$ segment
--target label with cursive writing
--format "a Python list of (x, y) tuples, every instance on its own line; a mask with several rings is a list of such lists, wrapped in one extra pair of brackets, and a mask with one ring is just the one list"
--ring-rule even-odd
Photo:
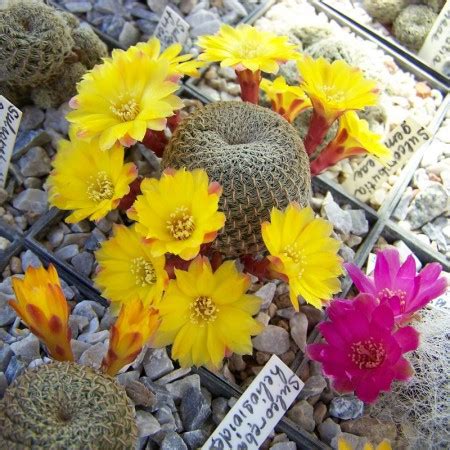
[(4, 187), (6, 180), (9, 165), (21, 118), (22, 112), (4, 97), (0, 95), (0, 188)]
[(274, 354), (264, 367), (228, 413), (202, 448), (202, 450), (218, 450), (222, 449), (245, 450), (257, 450), (275, 427), (302, 389), (305, 384)]
[(347, 179), (342, 185), (347, 191), (355, 195), (355, 197), (364, 202), (368, 201), (372, 194), (377, 189), (393, 174), (404, 167), (411, 157), (420, 146), (432, 137), (426, 128), (410, 118), (408, 118), (390, 132), (383, 143), (392, 151), (392, 159), (384, 166), (372, 157), (366, 156), (360, 164), (354, 169), (353, 176)]
[(450, 76), (450, 1), (447, 1), (433, 25), (423, 45), (420, 50), (418, 55), (430, 64), (432, 67), (441, 72), (448, 77)]
[(182, 46), (188, 37), (189, 24), (178, 14), (173, 9), (168, 6), (167, 5), (159, 21), (154, 33), (154, 36), (160, 40), (162, 50), (175, 43), (180, 43)]

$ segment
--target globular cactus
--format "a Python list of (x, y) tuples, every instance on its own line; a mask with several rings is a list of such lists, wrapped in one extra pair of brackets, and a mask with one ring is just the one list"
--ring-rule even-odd
[(237, 257), (244, 254), (253, 254), (264, 250), (261, 234), (261, 222), (269, 219), (269, 215), (272, 207), (284, 209), (290, 201), (295, 201), (304, 207), (308, 204), (310, 196), (310, 176), (309, 161), (302, 142), (294, 128), (282, 117), (268, 109), (250, 103), (233, 101), (211, 103), (197, 110), (180, 124), (170, 141), (164, 153), (162, 163), (163, 167), (182, 168), (205, 168), (211, 180), (219, 182), (223, 188), (219, 209), (226, 214), (226, 225), (214, 243), (216, 249), (229, 257)]
[(133, 449), (137, 439), (137, 428), (134, 415), (134, 408), (130, 403), (124, 389), (112, 377), (97, 373), (94, 369), (73, 363), (65, 362), (53, 362), (27, 371), (11, 384), (0, 403), (0, 448), (5, 449), (43, 448), (62, 449), (115, 449), (120, 450)]
[(101, 58), (107, 55), (106, 45), (97, 37), (87, 24), (80, 24), (77, 18), (68, 13), (59, 11), (37, 0), (15, 0), (9, 2), (0, 12), (0, 51), (2, 62), (0, 66), (0, 93), (18, 105), (33, 100), (36, 105), (44, 108), (58, 106), (76, 93), (76, 84), (85, 72), (101, 61)]
[(372, 18), (381, 23), (387, 25), (392, 24), (395, 19), (403, 8), (408, 4), (407, 0), (364, 0), (363, 6), (367, 12)]

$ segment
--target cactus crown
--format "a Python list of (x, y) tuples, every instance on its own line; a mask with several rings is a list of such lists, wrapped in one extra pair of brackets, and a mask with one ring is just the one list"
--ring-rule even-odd
[(300, 138), (293, 127), (282, 117), (266, 108), (244, 102), (215, 102), (197, 110), (181, 123), (172, 137), (164, 153), (162, 165), (166, 167), (181, 168), (205, 168), (211, 180), (219, 182), (223, 186), (220, 208), (225, 214), (227, 219), (224, 229), (213, 244), (227, 256), (232, 257), (259, 252), (264, 249), (261, 236), (261, 222), (269, 219), (270, 210), (274, 207), (284, 209), (290, 201), (296, 201), (302, 206), (307, 206), (310, 195), (310, 178), (309, 161)]
[(137, 430), (134, 417), (134, 409), (130, 404), (124, 389), (110, 377), (96, 372), (91, 368), (68, 362), (55, 362), (25, 371), (8, 389), (0, 404), (0, 448), (75, 448), (92, 449), (96, 448), (123, 449), (133, 448), (137, 437)]

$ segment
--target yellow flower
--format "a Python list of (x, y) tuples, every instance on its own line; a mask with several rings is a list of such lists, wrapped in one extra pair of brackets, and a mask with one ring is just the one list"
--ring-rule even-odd
[(69, 308), (61, 287), (58, 275), (53, 265), (49, 265), (48, 272), (42, 267), (29, 267), (26, 271), (23, 279), (13, 278), (12, 283), (16, 298), (9, 301), (9, 304), (30, 330), (34, 334), (46, 345), (50, 356), (59, 361), (74, 361), (70, 343), (71, 333), (68, 323), (69, 317)]
[(224, 262), (213, 274), (209, 261), (204, 257), (199, 256), (190, 265), (188, 271), (175, 269), (176, 279), (171, 281), (160, 305), (161, 325), (155, 337), (154, 345), (161, 346), (172, 344), (172, 357), (178, 360), (182, 367), (205, 365), (211, 367), (218, 368), (228, 350), (242, 355), (252, 353), (251, 336), (258, 334), (262, 329), (262, 325), (251, 317), (259, 311), (261, 300), (257, 296), (245, 294), (250, 285), (250, 277), (238, 272), (233, 261)]
[(142, 52), (136, 52), (131, 62), (128, 53), (121, 51), (113, 52), (113, 59), (107, 59), (100, 65), (95, 66), (78, 84), (78, 94), (71, 100), (70, 104), (75, 110), (67, 114), (66, 119), (76, 126), (77, 136), (83, 139), (99, 138), (99, 145), (102, 150), (107, 150), (119, 141), (122, 145), (129, 146), (143, 139), (147, 129), (158, 130), (164, 130), (167, 117), (172, 116), (176, 110), (182, 107), (182, 101), (173, 93), (178, 89), (178, 85), (168, 80), (170, 75), (168, 62), (149, 58)]
[[(363, 450), (392, 450), (392, 446), (388, 440), (383, 440), (380, 444), (375, 447), (370, 443), (365, 444), (363, 448)], [(352, 445), (344, 438), (339, 436), (338, 441), (338, 450), (354, 450)]]
[(331, 63), (323, 58), (315, 60), (307, 55), (298, 62), (298, 67), (302, 81), (300, 85), (311, 100), (314, 109), (327, 119), (328, 122), (334, 122), (340, 115), (349, 110), (358, 110), (368, 106), (376, 105), (377, 97), (376, 81), (365, 79), (363, 74), (359, 69), (351, 67), (344, 60), (337, 60)]
[(111, 376), (113, 376), (118, 373), (122, 367), (134, 361), (141, 351), (143, 347), (153, 336), (159, 324), (159, 320), (158, 311), (152, 308), (145, 307), (140, 300), (136, 299), (133, 301), (123, 304), (116, 322), (110, 329), (110, 334), (109, 347), (106, 355), (102, 362), (101, 370)]
[(49, 201), (52, 205), (64, 210), (74, 210), (71, 215), (65, 220), (70, 223), (78, 222), (88, 217), (92, 220), (98, 220), (102, 218), (110, 211), (117, 207), (122, 197), (129, 193), (129, 185), (137, 176), (137, 169), (133, 163), (124, 164), (124, 149), (117, 145), (108, 152), (102, 152), (95, 142), (87, 143), (76, 139), (71, 141), (61, 140), (56, 157), (53, 163), (54, 169), (48, 179), (49, 189)]
[(305, 147), (308, 154), (312, 154), (324, 138), (329, 128), (335, 120), (347, 111), (362, 109), (367, 106), (375, 105), (377, 101), (377, 90), (375, 81), (365, 79), (361, 71), (348, 65), (345, 61), (339, 60), (330, 63), (323, 58), (314, 60), (309, 56), (304, 56), (298, 63), (298, 67), (302, 81), (300, 86), (310, 98), (314, 110), (307, 135), (305, 139)]
[(292, 123), (295, 118), (302, 112), (312, 106), (311, 102), (302, 89), (298, 86), (289, 86), (281, 75), (272, 82), (266, 79), (262, 79), (260, 86), (263, 91), (265, 92), (272, 103), (272, 109), (285, 118), (288, 122)]
[(311, 172), (314, 176), (320, 173), (330, 166), (335, 164), (341, 160), (348, 157), (364, 153), (368, 153), (380, 160), (381, 163), (386, 164), (392, 157), (391, 151), (381, 141), (381, 137), (370, 130), (367, 121), (358, 118), (357, 114), (353, 111), (349, 111), (341, 116), (339, 123), (339, 127), (335, 137), (311, 164)]
[(198, 41), (198, 44), (205, 52), (199, 55), (199, 59), (211, 62), (216, 62), (220, 61), (222, 67), (226, 67), (230, 66), (239, 70), (249, 69), (253, 72), (260, 71), (271, 73), (276, 73), (279, 67), (279, 63), (298, 59), (299, 55), (294, 44), (289, 44), (287, 36), (278, 36), (272, 33), (259, 30), (247, 24), (240, 24), (236, 28), (223, 24), (217, 35), (207, 36), (201, 36)]
[(191, 172), (183, 169), (177, 171), (173, 170), (166, 170), (160, 180), (147, 178), (143, 180), (141, 187), (142, 195), (138, 196), (133, 206), (128, 212), (128, 216), (137, 222), (135, 230), (150, 242), (152, 255), (159, 256), (169, 252), (187, 260), (191, 259), (199, 253), (200, 247), (203, 243), (212, 242), (225, 222), (225, 216), (222, 212), (218, 212), (218, 204), (221, 193), (220, 185), (215, 182), (208, 185), (208, 177), (204, 169), (196, 169)]
[(133, 56), (137, 52), (142, 52), (153, 60), (158, 61), (166, 61), (169, 65), (169, 73), (175, 75), (176, 79), (185, 75), (193, 77), (198, 77), (199, 73), (198, 69), (204, 65), (204, 62), (192, 59), (193, 55), (189, 54), (179, 55), (182, 50), (182, 45), (178, 43), (170, 45), (162, 53), (160, 42), (157, 38), (153, 37), (146, 43), (141, 42), (131, 47), (126, 51)]
[(291, 301), (295, 309), (299, 309), (298, 295), (300, 295), (309, 303), (319, 308), (322, 306), (322, 302), (329, 299), (340, 290), (340, 283), (338, 278), (343, 272), (341, 259), (337, 254), (340, 242), (330, 237), (332, 230), (332, 225), (324, 219), (314, 218), (314, 213), (310, 207), (302, 208), (296, 203), (290, 203), (284, 212), (273, 207), (271, 214), (271, 222), (263, 222), (262, 227), (262, 236), (265, 244), (270, 254), (269, 258), (272, 270), (283, 279), (289, 282)]
[(95, 277), (96, 284), (102, 289), (105, 296), (112, 301), (115, 309), (123, 303), (129, 302), (137, 298), (143, 302), (145, 306), (156, 304), (160, 301), (163, 291), (168, 281), (168, 275), (164, 269), (165, 263), (165, 256), (151, 256), (150, 245), (136, 232), (134, 227), (128, 228), (123, 225), (115, 225), (113, 237), (103, 243), (100, 249), (96, 253), (96, 258), (99, 264), (99, 270)]

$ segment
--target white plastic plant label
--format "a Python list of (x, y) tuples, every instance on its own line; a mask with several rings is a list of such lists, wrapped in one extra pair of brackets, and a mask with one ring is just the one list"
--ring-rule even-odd
[(419, 56), (429, 63), (434, 68), (448, 77), (450, 77), (450, 1), (447, 1), (433, 25), (422, 47), (419, 52)]
[(175, 43), (179, 43), (183, 45), (188, 37), (189, 24), (178, 14), (171, 8), (167, 6), (164, 11), (153, 35), (160, 40), (162, 50)]
[(219, 450), (223, 449), (244, 450), (257, 450), (275, 427), (302, 389), (305, 384), (274, 354), (222, 421), (201, 449), (206, 450)]
[(5, 186), (7, 174), (14, 144), (16, 139), (22, 113), (18, 108), (11, 103), (4, 97), (0, 95), (0, 187), (2, 188)]

